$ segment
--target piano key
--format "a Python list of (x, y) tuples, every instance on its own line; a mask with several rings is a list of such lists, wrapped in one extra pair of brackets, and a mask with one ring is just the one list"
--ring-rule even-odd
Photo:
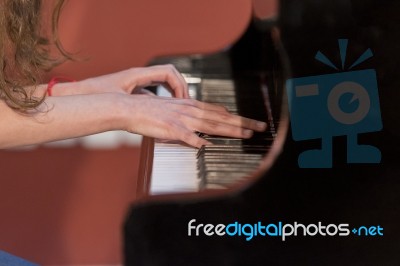
[(156, 194), (176, 192), (190, 192), (197, 191), (200, 185), (198, 177), (196, 154), (197, 154), (197, 149), (183, 146), (179, 146), (175, 144), (163, 143), (158, 143), (155, 146), (153, 163), (155, 167), (153, 167), (150, 189), (150, 194)]

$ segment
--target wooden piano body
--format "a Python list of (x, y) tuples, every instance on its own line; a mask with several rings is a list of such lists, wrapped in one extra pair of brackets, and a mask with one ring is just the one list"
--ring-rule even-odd
[[(369, 47), (375, 56), (355, 69), (376, 69), (383, 128), (380, 132), (359, 133), (359, 143), (373, 145), (379, 148), (382, 154), (382, 161), (378, 163), (348, 164), (346, 154), (346, 136), (333, 137), (333, 168), (299, 168), (297, 160), (300, 153), (305, 150), (320, 147), (322, 140), (314, 140), (298, 142), (293, 141), (289, 124), (287, 108), (284, 103), (276, 139), (271, 150), (262, 163), (260, 169), (249, 178), (248, 182), (224, 191), (207, 191), (198, 193), (155, 196), (146, 195), (152, 159), (145, 160), (140, 174), (146, 177), (141, 185), (141, 190), (144, 194), (140, 201), (134, 204), (128, 214), (124, 230), (125, 242), (125, 265), (396, 265), (400, 259), (400, 231), (398, 226), (400, 219), (400, 169), (398, 165), (400, 122), (398, 109), (400, 79), (397, 70), (400, 60), (398, 22), (396, 13), (400, 10), (400, 5), (394, 2), (362, 1), (349, 1), (321, 2), (287, 0), (281, 2), (278, 25), (281, 38), (290, 66), (292, 78), (335, 73), (332, 69), (314, 59), (316, 51), (323, 50), (336, 63), (341, 62), (337, 39), (349, 39), (345, 66), (349, 66)], [(278, 237), (258, 236), (248, 241), (244, 236), (235, 237), (199, 234), (199, 236), (188, 236), (188, 224), (194, 218), (197, 224), (228, 224), (236, 222), (243, 224), (271, 223), (334, 224), (348, 224), (350, 231), (363, 226), (367, 227), (376, 226), (383, 228), (383, 236), (378, 235), (360, 236), (352, 232), (347, 236), (303, 236), (291, 237), (285, 241)], [(146, 139), (145, 151), (152, 154), (153, 142)]]

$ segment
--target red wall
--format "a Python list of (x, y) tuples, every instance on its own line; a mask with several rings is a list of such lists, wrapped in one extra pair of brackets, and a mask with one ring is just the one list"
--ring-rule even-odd
[(143, 66), (156, 56), (180, 54), (207, 53), (220, 50), (235, 41), (241, 34), (248, 24), (251, 14), (251, 0), (175, 0), (171, 1), (153, 0), (120, 0), (116, 1), (100, 0), (69, 0), (63, 12), (60, 23), (61, 38), (68, 51), (79, 52), (82, 58), (87, 57), (91, 60), (77, 63), (67, 63), (56, 69), (56, 73), (63, 73), (78, 79), (115, 71), (134, 66)]

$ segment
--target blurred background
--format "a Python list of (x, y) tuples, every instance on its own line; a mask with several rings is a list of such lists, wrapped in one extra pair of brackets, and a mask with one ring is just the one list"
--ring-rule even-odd
[[(43, 265), (118, 265), (122, 262), (121, 226), (130, 203), (134, 201), (140, 153), (141, 136), (120, 132), (109, 132), (103, 134), (13, 150), (0, 150), (0, 249)], [(61, 15), (60, 28), (60, 37), (66, 49), (85, 59), (79, 62), (67, 62), (49, 73), (48, 78), (61, 75), (79, 80), (132, 67), (145, 66), (154, 58), (167, 55), (198, 54), (207, 54), (225, 49), (241, 36), (253, 16), (272, 17), (278, 13), (276, 0), (169, 0), (121, 0), (117, 1), (97, 0), (68, 0)], [(44, 1), (47, 6), (53, 1)]]

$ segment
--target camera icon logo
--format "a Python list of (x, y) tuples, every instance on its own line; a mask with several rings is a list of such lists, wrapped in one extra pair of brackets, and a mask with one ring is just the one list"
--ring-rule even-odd
[[(361, 133), (375, 132), (382, 130), (382, 124), (379, 101), (376, 73), (374, 69), (365, 69), (367, 70), (348, 71), (330, 74), (289, 79), (286, 84), (289, 106), (293, 139), (297, 141), (316, 139), (321, 139), (321, 149), (304, 151), (299, 155), (298, 162), (300, 168), (332, 168), (332, 137), (337, 136), (347, 136), (347, 163), (380, 163), (381, 159), (380, 150), (374, 146), (358, 144), (357, 136)], [(339, 45), (343, 70), (346, 53), (347, 39), (339, 39)], [(335, 65), (319, 51), (314, 58), (336, 69)], [(369, 48), (349, 69), (357, 65), (373, 55)]]

